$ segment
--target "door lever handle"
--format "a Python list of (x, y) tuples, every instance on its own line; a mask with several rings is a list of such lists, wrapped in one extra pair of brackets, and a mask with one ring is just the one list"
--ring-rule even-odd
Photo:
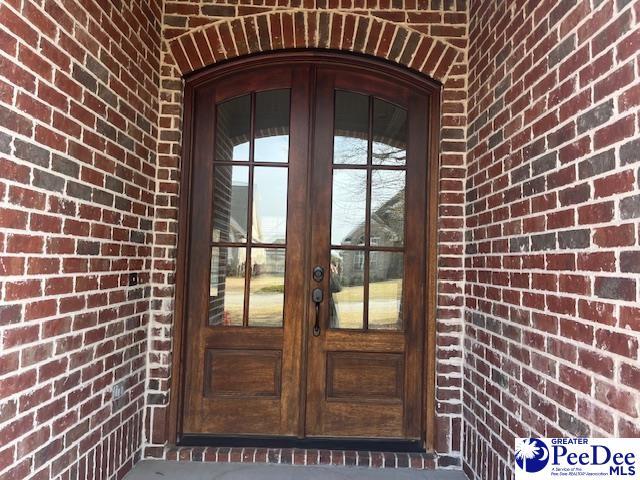
[(313, 329), (313, 336), (318, 337), (320, 334), (320, 305), (323, 300), (323, 290), (319, 288), (315, 288), (312, 292), (312, 299), (315, 305), (315, 323)]

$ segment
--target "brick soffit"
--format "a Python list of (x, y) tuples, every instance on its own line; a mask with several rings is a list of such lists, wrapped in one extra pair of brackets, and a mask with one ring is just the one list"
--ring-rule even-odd
[(168, 48), (182, 76), (222, 61), (255, 53), (298, 48), (313, 48), (349, 51), (382, 58), (410, 68), (444, 84), (454, 63), (464, 52), (450, 43), (430, 36), (404, 25), (362, 14), (332, 10), (289, 9), (219, 20), (199, 27), (167, 41)]

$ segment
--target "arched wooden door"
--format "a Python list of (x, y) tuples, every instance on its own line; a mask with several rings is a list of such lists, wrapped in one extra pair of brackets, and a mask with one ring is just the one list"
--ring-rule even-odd
[(305, 445), (355, 441), (383, 441), (401, 446), (421, 445), (425, 426), (425, 351), (429, 165), (434, 92), (406, 75), (391, 77), (356, 61), (343, 62), (320, 55), (246, 63), (219, 76), (193, 82), (187, 89), (193, 113), (188, 120), (188, 184), (190, 205), (184, 241), (184, 351), (180, 441), (184, 443), (275, 442)]

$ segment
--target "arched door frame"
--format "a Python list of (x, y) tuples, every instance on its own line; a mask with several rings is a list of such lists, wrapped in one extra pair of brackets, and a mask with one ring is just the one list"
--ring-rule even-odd
[(359, 54), (321, 50), (292, 50), (255, 54), (233, 59), (185, 76), (184, 98), (183, 137), (178, 227), (178, 243), (176, 269), (175, 312), (174, 317), (170, 388), (169, 414), (166, 420), (169, 444), (175, 443), (181, 431), (180, 421), (184, 380), (183, 363), (184, 346), (187, 338), (185, 316), (188, 261), (188, 243), (190, 213), (193, 206), (190, 193), (192, 181), (190, 164), (193, 154), (193, 133), (198, 92), (227, 76), (260, 67), (299, 62), (339, 66), (362, 71), (375, 71), (377, 75), (383, 75), (425, 91), (431, 99), (428, 113), (429, 128), (425, 135), (428, 148), (426, 191), (428, 204), (425, 231), (427, 240), (426, 279), (424, 290), (426, 305), (424, 347), (425, 345), (423, 396), (424, 400), (423, 429), (423, 440), (426, 451), (434, 451), (437, 437), (436, 426), (435, 376), (436, 362), (437, 240), (438, 197), (441, 85), (434, 80), (387, 61)]

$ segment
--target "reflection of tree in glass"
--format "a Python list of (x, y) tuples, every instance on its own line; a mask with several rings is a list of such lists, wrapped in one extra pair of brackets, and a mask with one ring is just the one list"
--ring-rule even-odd
[(334, 162), (338, 164), (366, 164), (366, 162), (368, 151), (368, 144), (366, 138), (359, 138), (347, 135), (345, 136), (336, 136), (334, 142)]
[(406, 149), (374, 141), (372, 151), (372, 160), (374, 165), (404, 165), (406, 158)]
[(366, 190), (366, 171), (344, 170), (334, 172), (334, 208), (340, 208), (343, 214), (355, 215), (364, 217), (364, 211), (360, 211), (365, 206)]
[(372, 202), (373, 208), (379, 206), (396, 195), (399, 191), (404, 191), (405, 185), (405, 175), (404, 171), (381, 170), (375, 169), (372, 172), (372, 180), (373, 197)]
[[(335, 141), (334, 162), (340, 164), (365, 164), (368, 153), (368, 144), (366, 139), (359, 138), (352, 136), (336, 136)], [(406, 149), (403, 145), (399, 146), (395, 146), (383, 141), (374, 141), (372, 145), (372, 161), (373, 165), (404, 165), (406, 160)]]

